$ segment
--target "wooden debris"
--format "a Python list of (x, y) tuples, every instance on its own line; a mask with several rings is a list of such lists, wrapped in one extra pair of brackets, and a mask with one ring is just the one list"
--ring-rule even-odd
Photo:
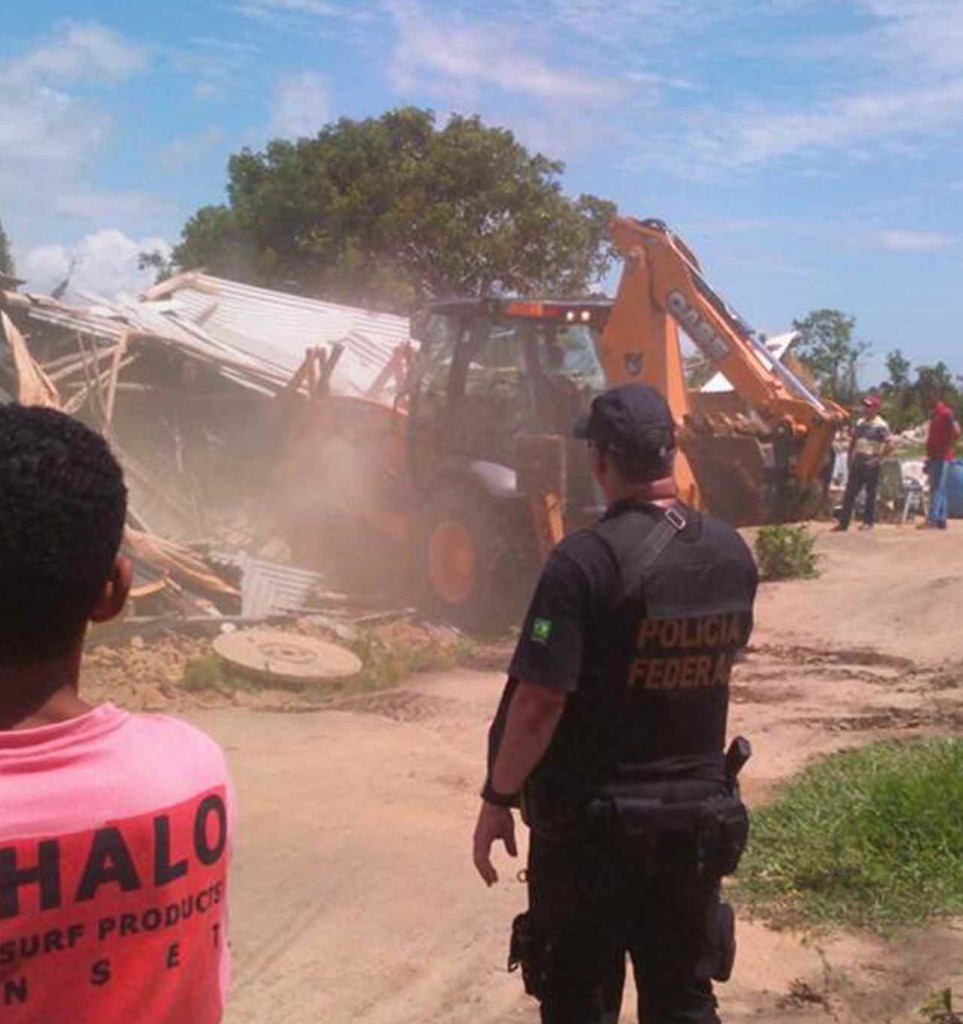
[(17, 375), (17, 400), (21, 405), (37, 406), (61, 409), (61, 400), (56, 387), (44, 371), (32, 357), (23, 336), (5, 312), (0, 312), (0, 322), (12, 353)]
[(113, 414), (118, 382), (119, 373), (123, 365), (122, 360), (127, 348), (128, 335), (126, 333), (115, 348), (107, 382), (107, 392), (104, 411), (104, 428), (108, 429), (112, 422)]
[(371, 398), (377, 398), (382, 395), (389, 383), (394, 379), (398, 392), (407, 377), (411, 364), (413, 353), (410, 343), (400, 343), (395, 349), (390, 360), (384, 367), (367, 392), (367, 396)]
[(278, 631), (256, 629), (242, 632), (224, 634), (216, 639), (213, 646), (217, 654), (230, 664), (247, 672), (279, 681), (305, 684), (345, 679), (357, 675), (363, 667), (361, 660), (351, 651), (341, 646), (308, 636)]
[(149, 564), (162, 569), (188, 584), (208, 593), (240, 597), (239, 592), (210, 570), (207, 564), (186, 548), (169, 540), (129, 527), (125, 534), (126, 542), (135, 554)]

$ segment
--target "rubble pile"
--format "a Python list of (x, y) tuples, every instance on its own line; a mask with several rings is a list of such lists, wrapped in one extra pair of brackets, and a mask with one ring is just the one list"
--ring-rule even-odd
[[(76, 416), (108, 437), (124, 468), (131, 497), (125, 549), (135, 565), (135, 587), (127, 620), (114, 628), (114, 641), (178, 624), (192, 628), (208, 620), (236, 625), (317, 611), (348, 614), (357, 603), (348, 595), (328, 592), (317, 564), (299, 564), (276, 484), (282, 465), (292, 491), (297, 488), (287, 450), (312, 404), (331, 393), (389, 406), (395, 401), (409, 346), (407, 320), (218, 280), (199, 272), (180, 275), (138, 297), (76, 305), (55, 297), (21, 293), (13, 281), (0, 282), (0, 399), (58, 408)], [(318, 483), (304, 480), (307, 491)]]
[[(326, 485), (309, 455), (318, 431), (331, 428), (317, 412), (331, 394), (389, 414), (395, 408), (410, 349), (406, 319), (296, 297), (193, 273), (169, 280), (139, 297), (71, 304), (61, 298), (22, 293), (13, 279), (0, 281), (0, 400), (61, 409), (106, 436), (124, 468), (129, 490), (129, 514), (123, 549), (134, 565), (134, 588), (124, 619), (91, 629), (82, 683), (89, 700), (109, 699), (138, 710), (193, 710), (235, 704), (276, 710), (313, 708), (339, 691), (323, 692), (239, 673), (213, 653), (212, 642), (230, 632), (263, 625), (328, 642), (346, 642), (372, 659), (376, 676), (386, 665), (377, 631), (396, 616), (376, 593), (347, 593), (329, 588), (318, 536), (330, 550), (333, 534), (315, 529), (311, 502)], [(332, 495), (343, 505), (351, 496)], [(433, 663), (425, 653), (418, 665)]]

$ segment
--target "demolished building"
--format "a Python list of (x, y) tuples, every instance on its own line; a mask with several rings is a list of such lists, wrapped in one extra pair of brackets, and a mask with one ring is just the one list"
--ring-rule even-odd
[[(240, 562), (231, 553), (246, 551), (248, 571), (271, 575), (270, 562), (250, 560), (250, 553), (268, 551), (313, 570), (311, 552), (291, 552), (291, 533), (304, 528), (297, 520), (298, 494), (317, 502), (317, 479), (309, 448), (292, 440), (324, 429), (324, 417), (314, 416), (320, 397), (331, 393), (359, 406), (365, 418), (388, 423), (397, 404), (410, 348), (407, 318), (298, 297), (191, 272), (159, 284), (141, 296), (77, 303), (9, 288), (0, 289), (6, 344), (0, 357), (0, 397), (60, 407), (107, 436), (124, 467), (130, 493), (128, 551), (139, 560), (144, 592), (160, 578), (184, 581), (217, 605), (222, 596), (239, 594), (196, 555), (219, 551), (239, 571)], [(304, 591), (290, 581), (271, 584), (278, 593)]]
[[(216, 522), (222, 530), (230, 509), (254, 484), (247, 474), (277, 453), (277, 431), (285, 427), (289, 399), (307, 399), (323, 390), (391, 405), (397, 395), (399, 361), (408, 346), (408, 322), (405, 318), (293, 296), (191, 272), (164, 282), (138, 298), (76, 306), (46, 296), (0, 290), (0, 306), (23, 332), (32, 356), (61, 397), (62, 408), (109, 435), (127, 471), (135, 513), (146, 527), (178, 540), (204, 540)], [(13, 368), (0, 365), (0, 386), (10, 393)]]

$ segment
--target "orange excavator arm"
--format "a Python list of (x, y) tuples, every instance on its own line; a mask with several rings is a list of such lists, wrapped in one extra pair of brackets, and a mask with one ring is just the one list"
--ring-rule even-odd
[[(807, 383), (771, 355), (749, 326), (734, 313), (704, 279), (698, 261), (684, 242), (660, 221), (615, 218), (609, 230), (624, 263), (623, 274), (608, 324), (599, 343), (599, 358), (612, 385), (638, 381), (661, 390), (681, 426), (691, 414), (677, 330), (681, 326), (710, 362), (727, 377), (736, 392), (765, 420), (802, 443), (792, 469), (799, 483), (806, 487), (818, 478), (837, 427), (849, 420), (845, 409), (815, 393)], [(682, 496), (699, 503), (698, 483), (683, 456), (677, 468)]]

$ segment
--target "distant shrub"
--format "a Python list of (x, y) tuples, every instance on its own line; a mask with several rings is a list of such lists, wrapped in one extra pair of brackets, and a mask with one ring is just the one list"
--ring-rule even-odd
[(812, 578), (818, 575), (817, 558), (814, 547), (815, 538), (805, 525), (774, 525), (761, 527), (755, 540), (755, 552), (761, 578), (767, 580), (778, 580), (804, 578)]

